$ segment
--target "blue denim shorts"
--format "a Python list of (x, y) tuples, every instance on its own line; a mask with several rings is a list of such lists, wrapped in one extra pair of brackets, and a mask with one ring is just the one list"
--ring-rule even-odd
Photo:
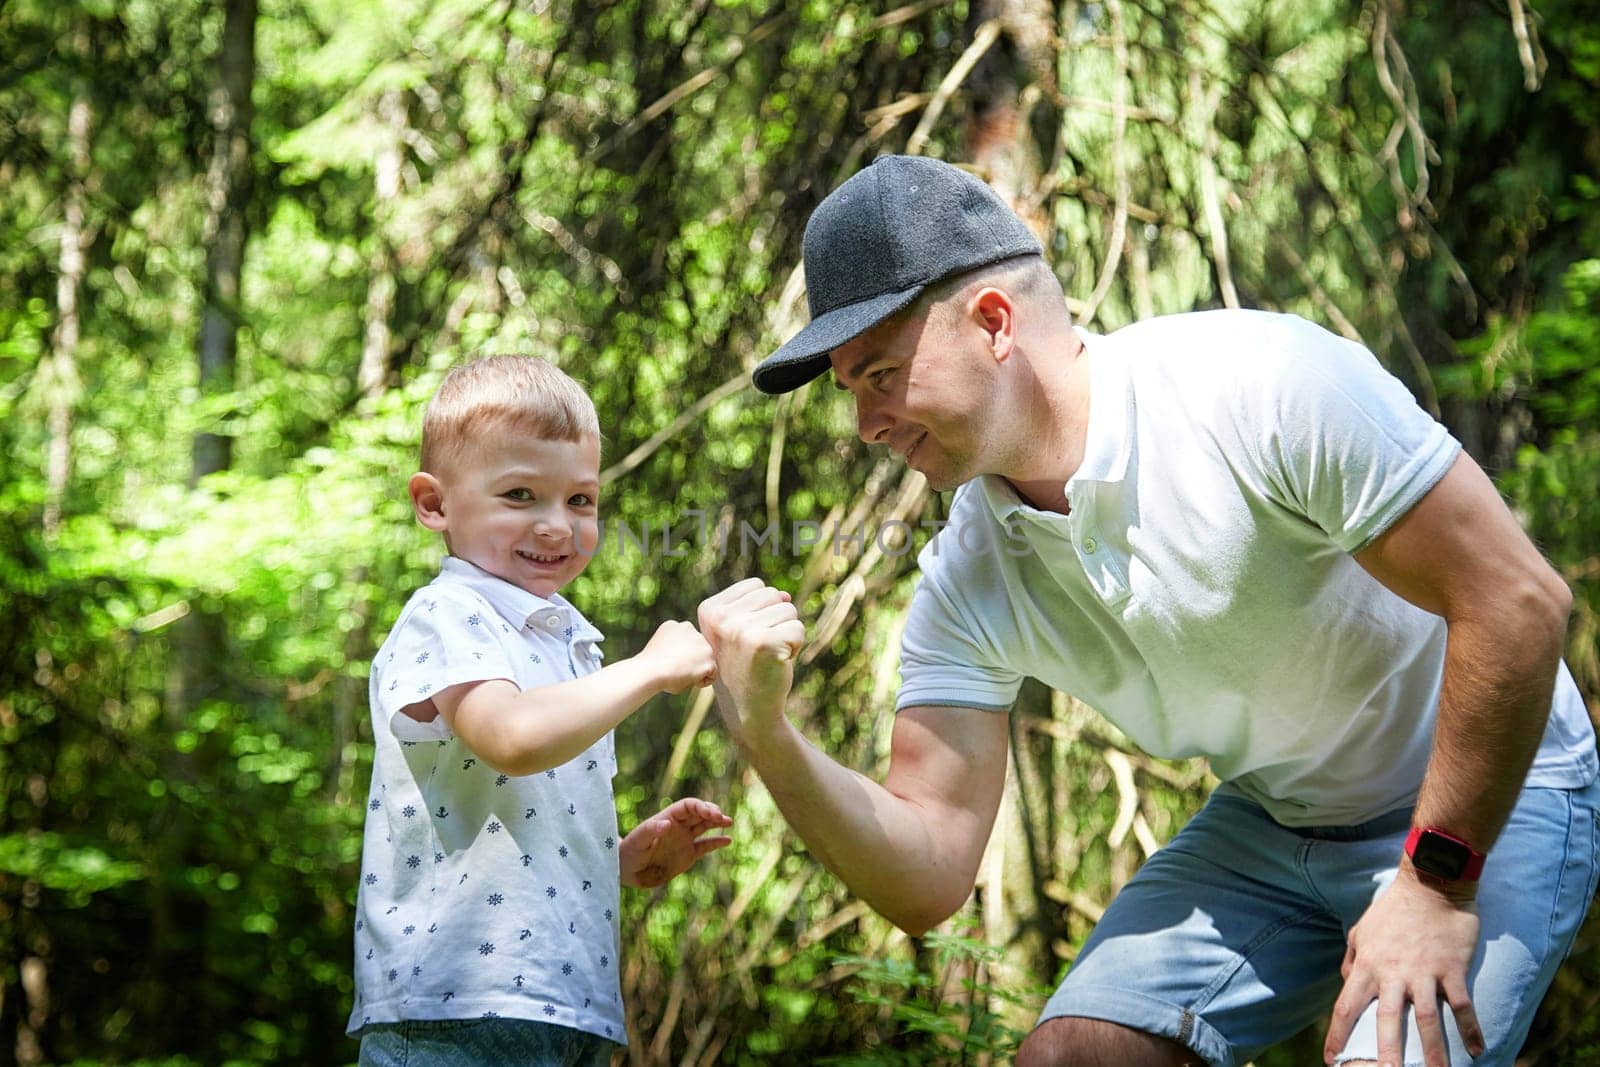
[(541, 1021), (494, 1018), (486, 1019), (413, 1021), (368, 1024), (362, 1032), (358, 1067), (504, 1067), (510, 1063), (525, 1067), (609, 1067), (613, 1053), (622, 1046), (598, 1035)]
[[(1289, 829), (1275, 822), (1254, 802), (1223, 787), (1170, 843), (1151, 857), (1116, 897), (1041, 1015), (1041, 1022), (1059, 1016), (1093, 1017), (1174, 1039), (1218, 1067), (1240, 1064), (1329, 1014), (1342, 985), (1340, 973), (1348, 932), (1394, 875), (1412, 817), (1408, 808), (1357, 826)], [(1600, 787), (1600, 781), (1578, 790), (1525, 788), (1486, 863), (1479, 891), (1480, 945), (1468, 981), (1488, 1049), (1477, 1060), (1467, 1056), (1447, 1005), (1441, 1005), (1453, 1067), (1511, 1067), (1547, 987), (1568, 951), (1595, 892), (1600, 848)], [(1376, 1003), (1364, 1013), (1338, 1062), (1376, 1060)], [(1424, 1063), (1413, 1020), (1408, 1020), (1405, 1065)]]

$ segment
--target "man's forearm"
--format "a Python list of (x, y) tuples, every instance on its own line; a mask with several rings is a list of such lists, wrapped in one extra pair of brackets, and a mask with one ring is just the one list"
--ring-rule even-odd
[(1433, 752), (1420, 792), (1415, 820), (1418, 825), (1437, 825), (1459, 835), (1477, 850), (1487, 852), (1497, 837), (1523, 785), (1547, 724), (1565, 629), (1565, 598), (1531, 599), (1512, 612), (1509, 626), (1503, 610), (1493, 626), (1485, 620), (1467, 620), (1450, 625)]
[(816, 858), (876, 911), (912, 935), (920, 934), (952, 914), (970, 894), (975, 870), (967, 870), (944, 846), (928, 812), (857, 772), (846, 769), (815, 748), (786, 720), (781, 720), (763, 739), (740, 739), (740, 749), (756, 769), (786, 819)]

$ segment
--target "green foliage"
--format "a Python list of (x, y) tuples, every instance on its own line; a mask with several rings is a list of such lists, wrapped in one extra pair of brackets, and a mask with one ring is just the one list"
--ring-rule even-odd
[[(876, 1008), (892, 1022), (893, 1039), (878, 1046), (869, 1041), (862, 1051), (825, 1057), (817, 1062), (845, 1067), (894, 1064), (970, 1063), (981, 1057), (1011, 1058), (1028, 1031), (1007, 1025), (992, 1006), (1005, 1004), (1037, 1010), (1048, 991), (1040, 987), (1024, 991), (995, 983), (992, 974), (1003, 958), (1003, 950), (968, 936), (935, 932), (924, 938), (923, 951), (929, 957), (926, 968), (916, 960), (894, 957), (843, 957), (835, 963), (854, 972), (845, 990), (856, 1003)], [(951, 974), (965, 975), (951, 989)]]

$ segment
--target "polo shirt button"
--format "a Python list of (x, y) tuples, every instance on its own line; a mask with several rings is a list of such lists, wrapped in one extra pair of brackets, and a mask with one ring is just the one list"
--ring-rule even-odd
[(1085, 552), (1091, 554), (1097, 551), (1098, 547), (1098, 542), (1093, 536), (1085, 538), (1082, 546)]

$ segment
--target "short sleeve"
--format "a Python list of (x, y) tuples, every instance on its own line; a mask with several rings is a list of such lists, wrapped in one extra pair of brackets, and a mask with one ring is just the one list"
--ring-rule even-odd
[(1269, 497), (1320, 527), (1337, 546), (1352, 554), (1365, 547), (1414, 506), (1449, 470), (1461, 448), (1366, 348), (1300, 320), (1286, 318), (1286, 333), (1258, 363), (1253, 387), (1240, 390), (1245, 435), (1253, 444), (1263, 489)]
[(924, 574), (912, 597), (901, 645), (901, 684), (896, 703), (896, 711), (913, 706), (960, 706), (1005, 712), (1014, 701), (1022, 683), (1022, 674), (997, 662), (983, 633), (980, 613), (951, 594), (950, 588), (965, 583), (949, 581), (941, 565), (948, 557), (938, 557), (931, 542), (918, 560)]
[(404, 708), (429, 698), (431, 694), (467, 682), (503, 679), (515, 682), (516, 676), (510, 658), (497, 633), (500, 624), (487, 605), (473, 598), (447, 594), (433, 587), (420, 591), (402, 614), (374, 663), (372, 689), (378, 710), (399, 741), (443, 740), (453, 736), (442, 715), (429, 722), (419, 722), (402, 713)]

